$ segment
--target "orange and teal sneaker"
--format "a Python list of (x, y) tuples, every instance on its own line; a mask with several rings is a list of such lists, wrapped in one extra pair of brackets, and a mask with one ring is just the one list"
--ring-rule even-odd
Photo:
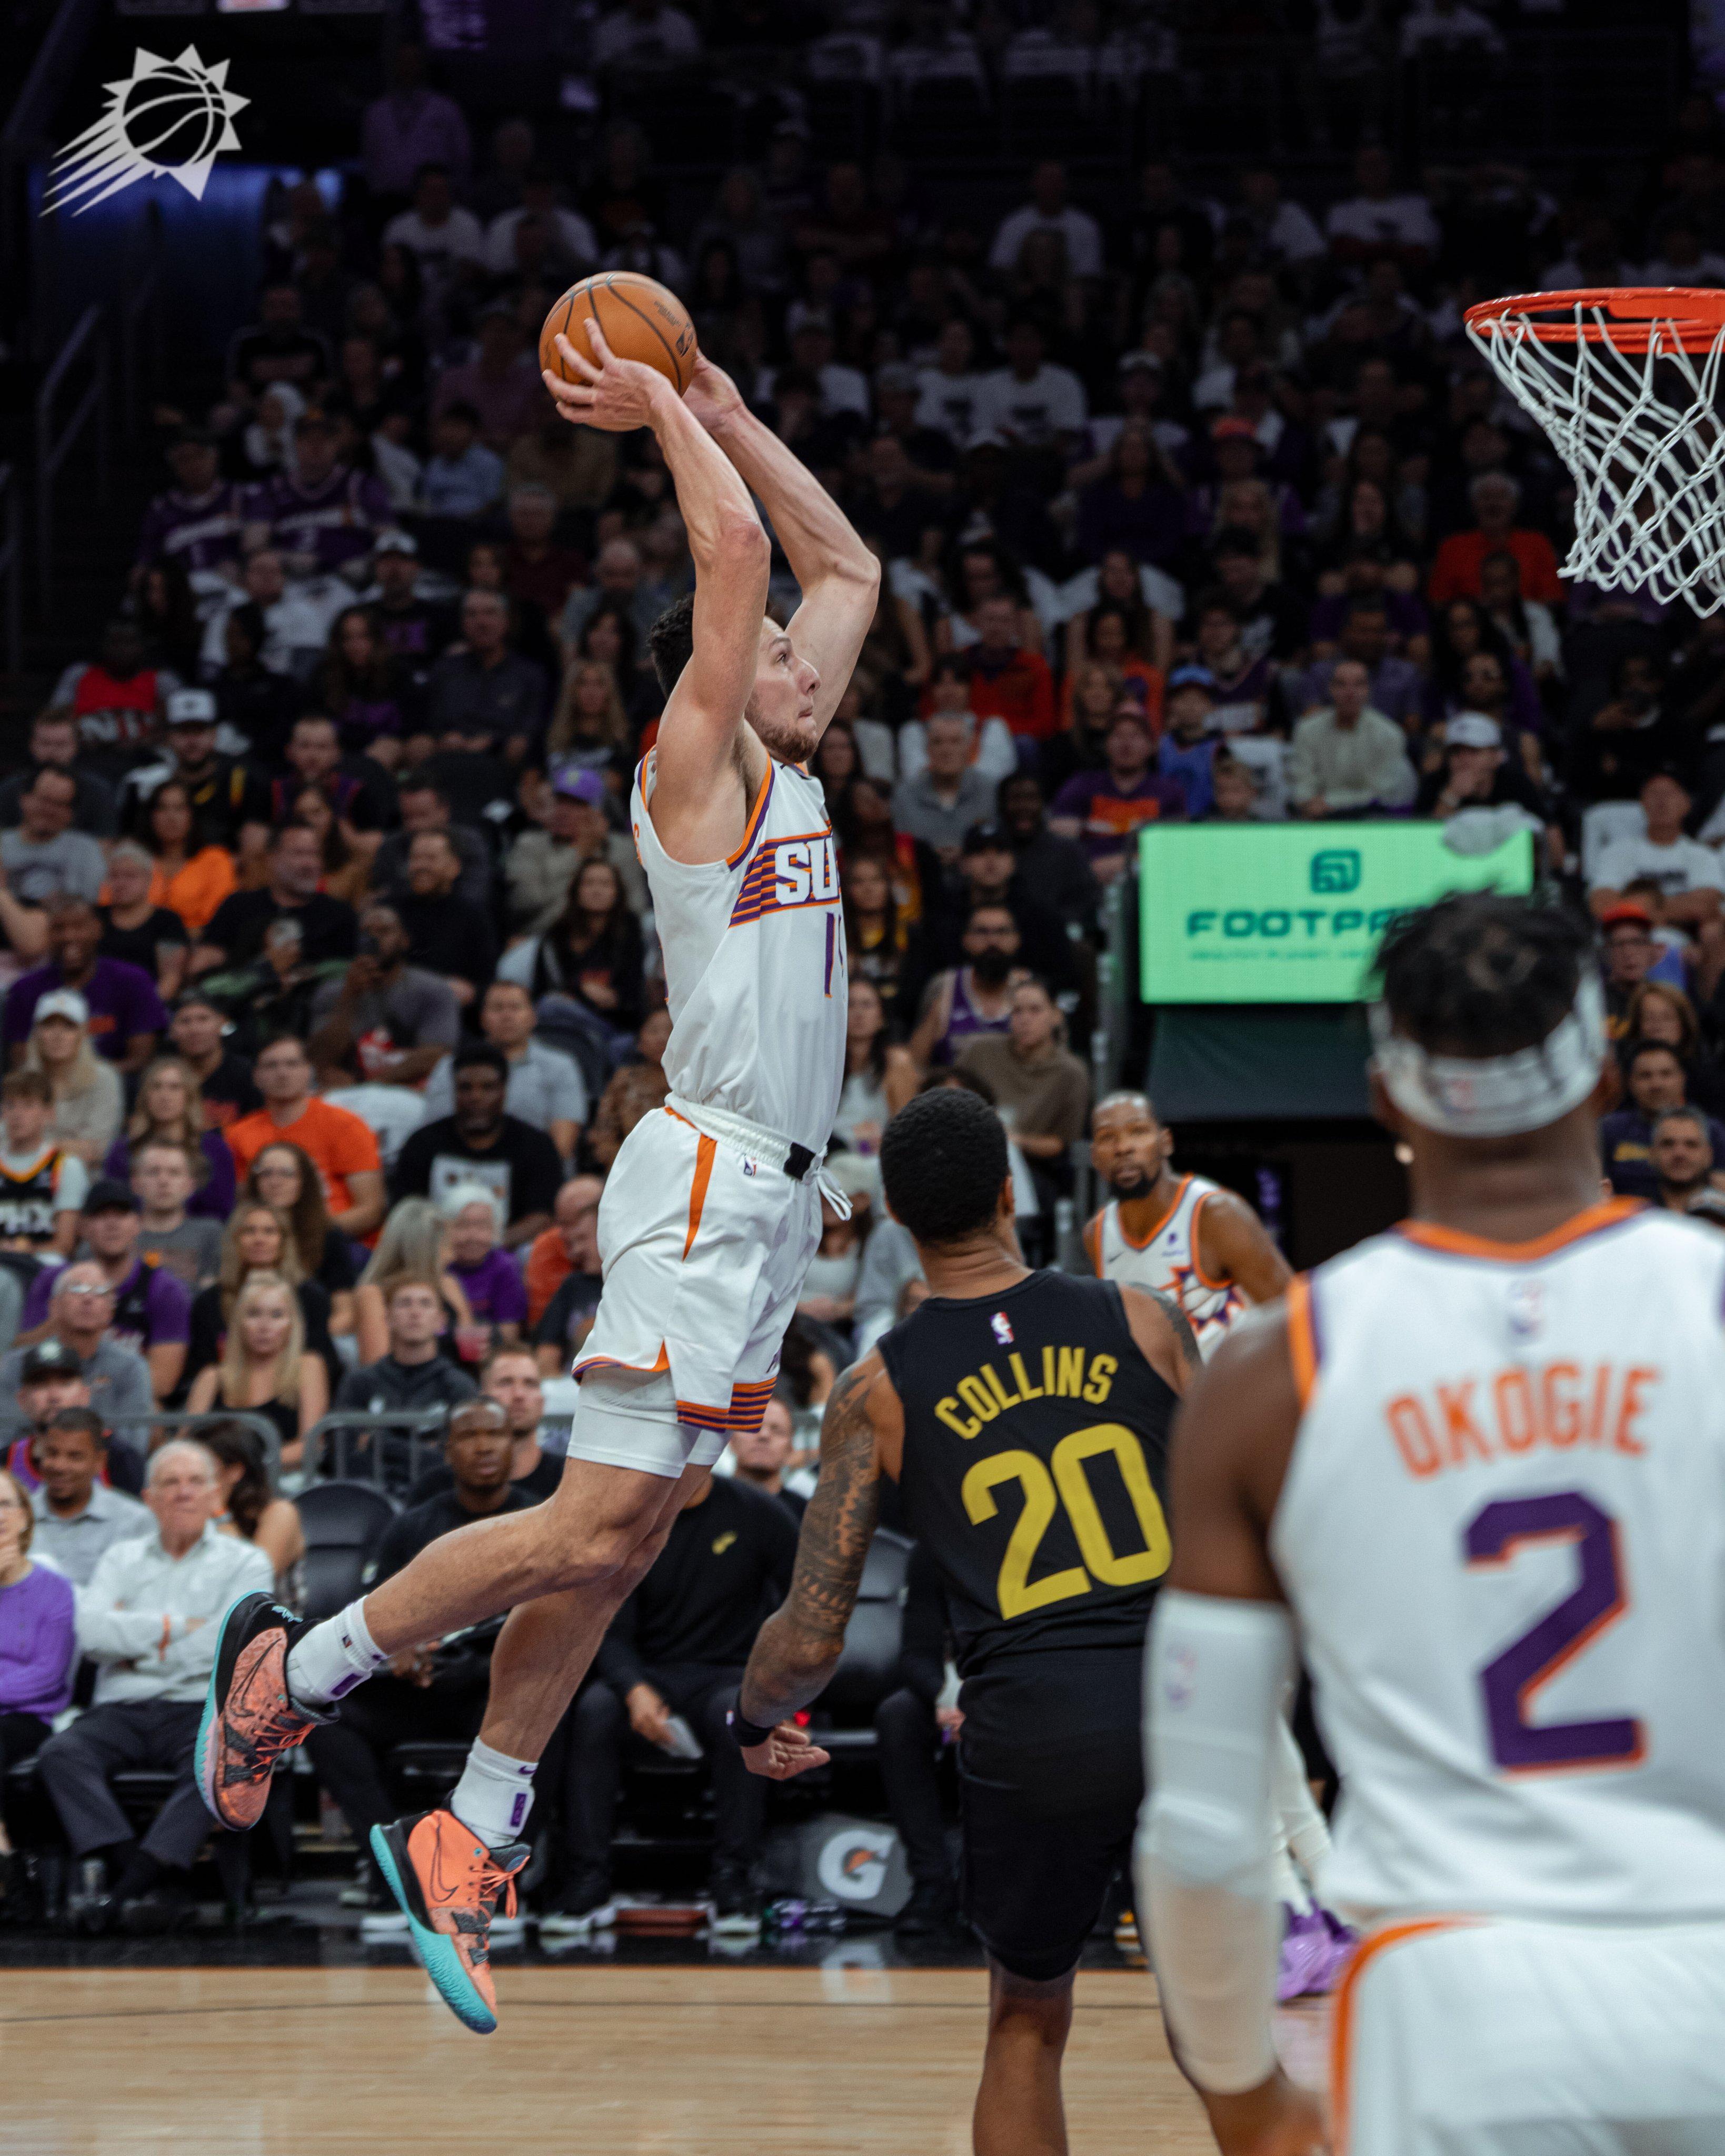
[(511, 1843), (493, 1851), (448, 1810), (434, 1810), (371, 1830), (370, 1846), (385, 1879), (408, 1920), (408, 1941), (417, 1958), (456, 2018), (478, 2034), (490, 2034), (497, 2025), (495, 1989), (490, 1964), (490, 1930), (500, 1897), (508, 1915), (516, 1912), (515, 1878), (531, 1855), (527, 1843)]
[(286, 1672), (288, 1651), (308, 1625), (264, 1592), (244, 1594), (230, 1605), (222, 1618), (194, 1755), (198, 1783), (208, 1807), (224, 1828), (240, 1832), (257, 1825), (267, 1804), (272, 1774), (282, 1756), (301, 1743), (311, 1729), (331, 1717), (295, 1705), (289, 1697)]

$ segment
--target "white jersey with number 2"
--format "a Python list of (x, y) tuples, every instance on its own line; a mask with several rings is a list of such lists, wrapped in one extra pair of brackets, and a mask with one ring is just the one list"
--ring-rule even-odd
[(1368, 1241), (1291, 1286), (1289, 1339), (1304, 1407), (1270, 1540), (1316, 1682), (1317, 1713), (1343, 1784), (1324, 1898), (1379, 1917), (1437, 1912), (1586, 1922), (1725, 1918), (1725, 1239), (1697, 1224), (1620, 1200), (1593, 1208), (1539, 1243), (1505, 1246), (1417, 1222)]

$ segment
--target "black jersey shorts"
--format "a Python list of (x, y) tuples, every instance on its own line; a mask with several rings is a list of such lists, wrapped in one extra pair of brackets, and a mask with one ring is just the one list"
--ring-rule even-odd
[(967, 1680), (960, 1699), (966, 1715), (960, 1746), (963, 1911), (992, 1958), (1011, 1974), (1031, 1981), (1050, 1981), (1073, 1969), (1096, 1922), (1112, 1877), (1128, 1861), (1143, 1789), (1142, 1722), (1142, 1646), (1040, 1651), (995, 1664)]

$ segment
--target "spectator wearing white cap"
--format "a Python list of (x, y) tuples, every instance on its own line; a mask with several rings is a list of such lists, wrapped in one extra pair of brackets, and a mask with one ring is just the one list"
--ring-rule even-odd
[(48, 1133), (54, 1142), (91, 1168), (105, 1158), (119, 1132), (124, 1103), (122, 1086), (114, 1066), (95, 1053), (90, 1037), (90, 1008), (83, 995), (74, 989), (57, 988), (38, 998), (23, 1054), (24, 1068), (39, 1070), (49, 1081), (54, 1101)]
[(1423, 777), (1411, 813), (1445, 823), (1450, 843), (1461, 851), (1486, 851), (1518, 829), (1547, 829), (1560, 864), (1563, 837), (1553, 824), (1550, 804), (1517, 759), (1506, 752), (1499, 723), (1483, 713), (1463, 711), (1450, 717), (1444, 725), (1442, 762)]

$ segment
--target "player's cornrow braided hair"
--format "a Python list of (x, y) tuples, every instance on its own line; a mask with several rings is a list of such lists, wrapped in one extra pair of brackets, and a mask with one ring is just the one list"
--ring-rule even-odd
[(1385, 932), (1375, 969), (1395, 1029), (1434, 1054), (1483, 1058), (1511, 1054), (1543, 1041), (1568, 1013), (1592, 951), (1585, 927), (1568, 912), (1524, 898), (1486, 892), (1454, 895), (1404, 916)]

